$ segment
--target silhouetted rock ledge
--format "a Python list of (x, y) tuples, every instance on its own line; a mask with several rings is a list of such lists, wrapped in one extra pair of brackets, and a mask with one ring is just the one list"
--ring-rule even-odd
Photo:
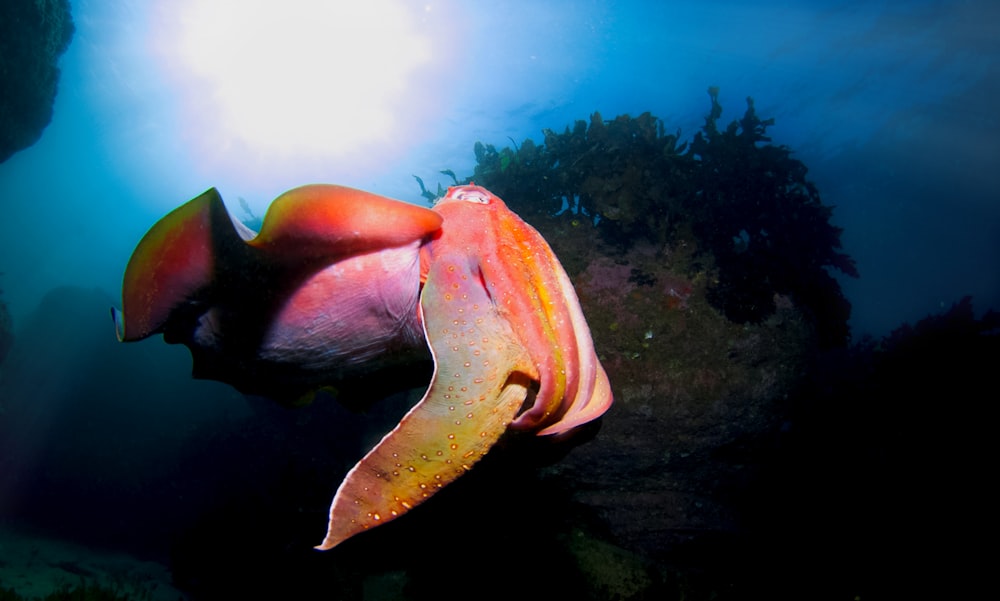
[(0, 164), (15, 153), (37, 142), (46, 126), (51, 122), (60, 73), (57, 63), (59, 58), (67, 49), (74, 33), (74, 28), (68, 0), (6, 0), (0, 4)]

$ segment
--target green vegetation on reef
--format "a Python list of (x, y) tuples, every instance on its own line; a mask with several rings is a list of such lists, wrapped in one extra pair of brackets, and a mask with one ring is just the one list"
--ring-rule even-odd
[(694, 250), (688, 276), (712, 272), (706, 295), (710, 303), (735, 323), (758, 323), (775, 313), (775, 298), (787, 297), (806, 313), (822, 346), (842, 346), (848, 342), (850, 306), (828, 269), (857, 277), (854, 261), (840, 250), (840, 229), (830, 224), (831, 208), (822, 204), (817, 188), (806, 179), (807, 168), (786, 146), (772, 145), (766, 132), (775, 121), (759, 119), (750, 97), (743, 117), (720, 130), (718, 122), (722, 114), (717, 87), (708, 90), (712, 106), (701, 131), (689, 142), (681, 142), (681, 132), (667, 133), (662, 121), (647, 112), (634, 118), (624, 114), (606, 122), (598, 112), (559, 133), (545, 129), (543, 145), (530, 140), (500, 149), (477, 141), (474, 148), (477, 164), (471, 180), (492, 190), (530, 223), (543, 230), (549, 220), (569, 217), (575, 226), (592, 223), (605, 242), (623, 254), (638, 243), (649, 243), (676, 251), (682, 246)]

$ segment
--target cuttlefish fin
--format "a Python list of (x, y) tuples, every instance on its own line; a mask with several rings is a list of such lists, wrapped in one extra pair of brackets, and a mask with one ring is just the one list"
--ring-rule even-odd
[(273, 255), (294, 262), (316, 258), (337, 259), (368, 251), (398, 247), (423, 238), (439, 229), (442, 223), (442, 216), (430, 209), (344, 186), (325, 184), (314, 184), (293, 189), (277, 197), (268, 208), (259, 235), (248, 243)]
[(215, 273), (218, 248), (242, 243), (217, 190), (212, 188), (170, 212), (150, 228), (134, 250), (125, 271), (122, 288), (122, 310), (111, 309), (118, 337), (122, 341), (140, 340), (160, 331), (174, 309), (186, 300), (197, 297), (211, 282)]
[(126, 268), (123, 283), (122, 311), (111, 309), (119, 339), (125, 341), (138, 340), (163, 331), (173, 312), (186, 303), (211, 301), (210, 289), (227, 273), (237, 282), (266, 264), (271, 269), (301, 268), (303, 264), (328, 264), (352, 255), (405, 245), (428, 236), (439, 229), (442, 221), (441, 216), (429, 209), (346, 187), (331, 185), (307, 185), (286, 192), (272, 202), (257, 235), (231, 218), (217, 190), (212, 188), (166, 215), (149, 230), (137, 246)]
[(331, 504), (328, 534), (318, 549), (327, 550), (358, 533), (399, 517), (466, 472), (489, 451), (517, 415), (537, 380), (527, 351), (519, 344), (510, 324), (498, 313), (474, 263), (469, 258), (447, 257), (438, 258), (430, 269), (422, 294), (421, 307), (424, 330), (435, 361), (434, 377), (423, 399), (350, 471), (338, 489)]

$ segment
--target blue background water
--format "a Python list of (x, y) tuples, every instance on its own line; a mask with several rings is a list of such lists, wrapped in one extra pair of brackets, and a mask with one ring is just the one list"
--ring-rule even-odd
[[(220, 1), (218, 12), (197, 12), (197, 2), (77, 1), (73, 2), (77, 33), (61, 64), (63, 73), (53, 121), (39, 143), (0, 166), (0, 192), (5, 214), (0, 223), (0, 284), (16, 320), (22, 320), (49, 287), (69, 283), (116, 291), (127, 256), (150, 223), (168, 210), (214, 184), (237, 213), (240, 196), (259, 214), (271, 198), (287, 188), (313, 181), (338, 182), (421, 203), (412, 174), (447, 185), (437, 171), (450, 168), (461, 176), (472, 173), (474, 141), (503, 145), (529, 137), (540, 142), (542, 128), (559, 130), (597, 110), (606, 118), (651, 111), (687, 139), (700, 127), (708, 106), (707, 86), (720, 85), (724, 124), (742, 114), (745, 96), (755, 97), (759, 115), (777, 119), (769, 133), (804, 162), (843, 231), (844, 250), (857, 260), (861, 278), (841, 282), (853, 307), (854, 337), (885, 332), (971, 293), (979, 310), (1000, 305), (1000, 202), (993, 177), (1000, 163), (994, 99), (999, 95), (1000, 6), (992, 2), (520, 2), (386, 2), (377, 9), (399, 17), (391, 29), (370, 14), (343, 15), (329, 8), (317, 14), (353, 31), (346, 50), (334, 26), (328, 37), (298, 45), (303, 34), (262, 8)], [(213, 42), (187, 42), (183, 31), (215, 31)], [(266, 56), (280, 62), (250, 65), (251, 74), (223, 80)], [(255, 10), (274, 26), (255, 25)], [(409, 71), (394, 73), (385, 66), (403, 63)], [(395, 79), (394, 87), (377, 84), (384, 75)], [(192, 59), (183, 44), (198, 45)], [(227, 119), (239, 107), (249, 115)]]

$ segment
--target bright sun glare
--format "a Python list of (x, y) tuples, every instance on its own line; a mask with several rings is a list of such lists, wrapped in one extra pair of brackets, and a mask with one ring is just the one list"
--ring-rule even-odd
[(175, 79), (186, 89), (190, 124), (207, 151), (292, 159), (298, 157), (337, 158), (364, 147), (387, 141), (399, 125), (397, 116), (407, 101), (404, 92), (416, 69), (432, 60), (430, 37), (421, 31), (416, 4), (399, 0), (283, 0), (193, 0), (183, 4), (170, 2), (174, 26), (157, 42)]

